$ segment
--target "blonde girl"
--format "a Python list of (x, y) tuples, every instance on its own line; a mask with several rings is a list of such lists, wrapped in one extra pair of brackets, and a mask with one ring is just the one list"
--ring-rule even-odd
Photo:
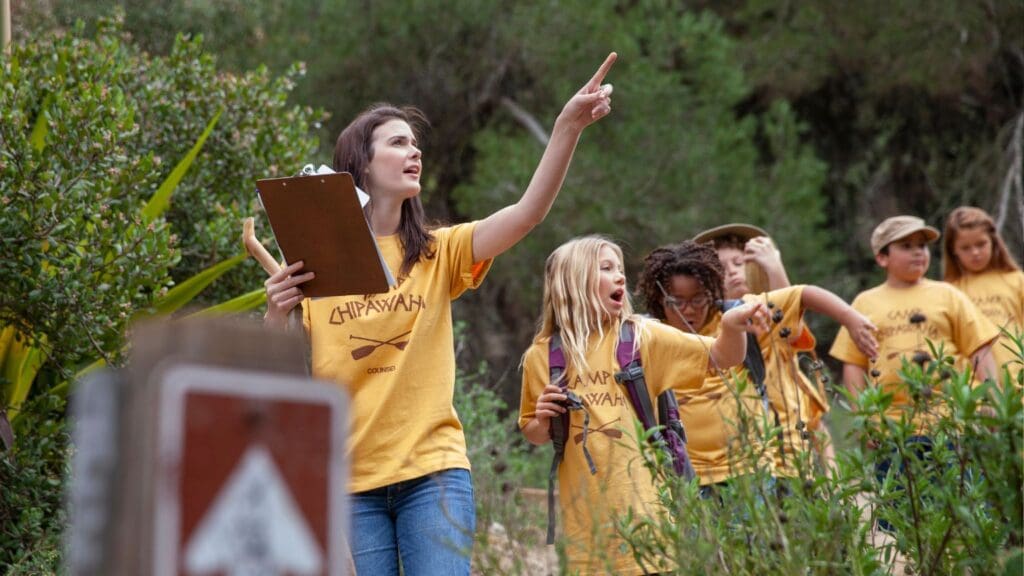
[[(970, 298), (985, 316), (998, 326), (1020, 337), (1024, 328), (1024, 275), (999, 234), (990, 215), (978, 208), (963, 206), (955, 209), (948, 217), (943, 236), (943, 272), (945, 281), (956, 286)], [(1011, 340), (1004, 333), (991, 349), (997, 364), (1008, 368), (1013, 381), (1022, 384), (1022, 368)]]
[[(581, 411), (569, 411), (569, 435), (558, 474), (561, 517), (570, 574), (645, 574), (616, 535), (613, 522), (630, 510), (641, 515), (652, 513), (657, 499), (650, 473), (641, 465), (634, 423), (636, 416), (614, 375), (619, 369), (615, 353), (622, 321), (634, 322), (638, 350), (651, 398), (670, 388), (698, 388), (709, 371), (739, 364), (745, 352), (745, 330), (755, 322), (763, 325), (767, 315), (763, 304), (747, 304), (723, 314), (721, 334), (715, 339), (688, 334), (634, 314), (627, 289), (621, 248), (601, 236), (587, 236), (568, 241), (553, 252), (546, 262), (542, 318), (533, 343), (524, 356), (519, 426), (526, 439), (537, 446), (551, 441), (551, 418), (567, 413), (565, 392), (549, 378), (549, 345), (552, 335), (559, 332), (566, 360), (565, 380), (568, 390), (580, 398), (590, 418), (587, 423)], [(591, 474), (581, 443), (584, 425), (588, 431), (587, 447), (596, 465), (596, 473)]]

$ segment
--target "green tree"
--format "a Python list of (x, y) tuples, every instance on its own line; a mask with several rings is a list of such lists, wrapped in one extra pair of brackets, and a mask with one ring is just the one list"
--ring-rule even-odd
[[(748, 0), (743, 2), (699, 2), (722, 16), (737, 39), (743, 64), (757, 90), (748, 107), (759, 110), (780, 98), (787, 100), (810, 127), (808, 135), (821, 157), (830, 164), (828, 220), (855, 276), (843, 290), (850, 296), (875, 280), (867, 239), (874, 225), (883, 218), (898, 213), (916, 213), (940, 228), (949, 211), (960, 204), (976, 205), (1002, 218), (1002, 231), (1016, 255), (1024, 254), (1024, 196), (1021, 172), (1021, 128), (1024, 118), (1024, 4), (1019, 2), (944, 0), (924, 4), (907, 0), (857, 2)], [(940, 274), (938, 265), (932, 267), (934, 278)]]
[[(566, 13), (546, 20), (539, 11), (522, 14), (522, 31), (523, 69), (531, 72), (530, 89), (515, 92), (516, 105), (541, 119), (557, 114), (557, 95), (569, 91), (568, 79), (576, 77), (591, 54), (573, 49), (591, 38), (608, 38), (621, 56), (609, 79), (615, 86), (612, 117), (584, 136), (561, 194), (545, 224), (507, 254), (491, 274), (505, 301), (493, 313), (517, 330), (520, 343), (530, 333), (539, 305), (544, 258), (558, 243), (581, 233), (596, 232), (610, 235), (625, 244), (628, 269), (637, 271), (641, 257), (657, 245), (687, 239), (705, 227), (732, 221), (746, 221), (767, 226), (785, 252), (787, 264), (811, 278), (827, 278), (839, 261), (828, 253), (829, 237), (823, 229), (825, 200), (821, 190), (827, 169), (801, 141), (802, 127), (785, 103), (778, 103), (762, 117), (742, 116), (735, 111), (752, 90), (736, 60), (736, 49), (716, 17), (673, 9), (669, 2), (641, 2), (612, 16), (578, 22), (572, 19), (584, 6), (561, 4)], [(474, 139), (475, 171), (454, 193), (461, 213), (478, 217), (517, 199), (526, 185), (542, 150), (538, 137), (526, 131), (511, 113), (500, 113)], [(592, 7), (596, 14), (613, 14), (614, 2)], [(559, 36), (559, 49), (544, 38)]]
[[(197, 292), (241, 260), (241, 217), (256, 211), (251, 165), (288, 167), (310, 154), (317, 142), (307, 132), (317, 113), (286, 103), (294, 74), (273, 80), (265, 69), (242, 75), (219, 73), (198, 41), (178, 40), (170, 57), (151, 57), (126, 41), (119, 22), (102, 22), (92, 36), (82, 26), (17, 45), (0, 59), (0, 300), (0, 406), (19, 405), (33, 384), (43, 383), (19, 414), (17, 443), (0, 457), (0, 481), (5, 488), (0, 504), (0, 565), (17, 565), (26, 571), (57, 570), (62, 519), (59, 487), (67, 459), (61, 397), (52, 394), (86, 361), (119, 359), (128, 321), (140, 314), (167, 313), (194, 299)], [(263, 275), (254, 263), (232, 281), (222, 282), (203, 296), (215, 302), (251, 289)], [(244, 302), (258, 301), (247, 293)]]

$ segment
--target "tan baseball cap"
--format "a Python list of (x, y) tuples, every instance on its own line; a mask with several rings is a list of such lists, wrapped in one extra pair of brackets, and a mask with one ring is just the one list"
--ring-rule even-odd
[(913, 216), (902, 215), (888, 218), (880, 223), (874, 230), (871, 237), (871, 248), (876, 256), (885, 247), (895, 241), (906, 237), (918, 232), (924, 232), (928, 243), (936, 241), (941, 233), (935, 228), (927, 225), (923, 219)]
[(740, 223), (730, 223), (702, 231), (692, 238), (692, 242), (701, 243), (709, 242), (724, 236), (736, 236), (746, 241), (756, 237), (765, 236), (769, 236), (766, 231), (756, 226)]

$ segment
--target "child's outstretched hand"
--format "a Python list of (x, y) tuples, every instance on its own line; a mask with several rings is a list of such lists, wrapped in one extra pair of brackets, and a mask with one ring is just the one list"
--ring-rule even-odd
[(723, 330), (730, 330), (738, 332), (745, 332), (758, 333), (758, 331), (766, 331), (769, 329), (768, 322), (769, 317), (767, 306), (762, 302), (751, 302), (732, 308), (724, 313), (721, 320), (721, 325)]
[(610, 113), (612, 85), (608, 84), (604, 85), (601, 84), (617, 58), (617, 54), (612, 51), (591, 79), (566, 103), (559, 117), (559, 121), (567, 122), (569, 126), (577, 131), (581, 131), (589, 125)]
[(871, 360), (876, 359), (878, 354), (878, 344), (875, 334), (878, 329), (867, 317), (855, 310), (851, 309), (843, 324), (847, 329), (852, 339), (860, 351)]

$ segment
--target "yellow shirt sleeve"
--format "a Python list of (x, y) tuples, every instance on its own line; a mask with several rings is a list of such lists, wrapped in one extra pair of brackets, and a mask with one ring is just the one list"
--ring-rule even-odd
[(493, 263), (493, 259), (473, 263), (472, 237), (477, 222), (471, 222), (437, 230), (433, 232), (438, 235), (445, 234), (451, 239), (437, 244), (447, 251), (447, 260), (453, 264), (449, 269), (451, 275), (449, 279), (450, 287), (450, 296), (453, 301), (468, 289), (475, 289), (480, 285)]
[(711, 347), (714, 342), (712, 338), (685, 333), (656, 321), (644, 320), (641, 329), (645, 331), (641, 341), (640, 357), (644, 370), (645, 379), (653, 401), (660, 394), (668, 389), (681, 390), (694, 390), (700, 388), (707, 373)]
[(550, 379), (550, 374), (547, 355), (548, 351), (548, 343), (534, 343), (526, 352), (523, 363), (523, 371), (519, 414), (518, 423), (520, 429), (524, 428), (535, 416), (537, 400)]

